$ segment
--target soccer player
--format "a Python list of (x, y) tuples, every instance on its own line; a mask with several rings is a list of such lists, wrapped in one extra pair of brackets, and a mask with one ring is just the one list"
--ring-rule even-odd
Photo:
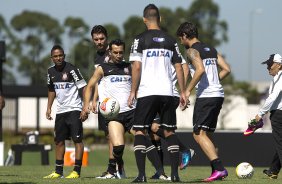
[[(98, 99), (102, 100), (104, 88), (103, 87), (102, 81), (99, 81), (94, 89), (95, 90), (93, 95), (92, 106), (91, 108), (93, 113), (98, 113), (98, 124), (99, 130), (103, 130), (108, 141), (109, 155), (108, 167), (106, 171), (96, 178), (104, 179), (111, 178), (116, 177), (110, 173), (115, 173), (116, 169), (116, 161), (113, 155), (113, 146), (109, 138), (109, 134), (105, 119), (101, 114), (99, 111), (97, 102), (99, 101)], [(107, 63), (109, 59), (108, 50), (108, 34), (106, 28), (101, 25), (96, 25), (91, 29), (91, 34), (92, 40), (97, 50), (94, 63), (95, 65), (95, 69), (100, 65), (105, 62)]]
[(176, 72), (180, 90), (180, 101), (183, 107), (186, 107), (187, 103), (184, 93), (184, 83), (183, 70), (181, 66), (181, 55), (177, 44), (175, 40), (165, 32), (160, 29), (160, 18), (159, 9), (153, 4), (148, 4), (143, 11), (143, 20), (147, 28), (146, 31), (135, 37), (133, 44), (131, 48), (130, 59), (129, 59), (132, 64), (132, 85), (130, 95), (128, 101), (129, 106), (131, 106), (137, 97), (137, 104), (135, 113), (133, 129), (135, 130), (134, 150), (138, 169), (138, 175), (133, 182), (146, 182), (145, 165), (146, 151), (148, 147), (150, 147), (148, 139), (147, 131), (157, 114), (159, 112), (161, 125), (164, 129), (165, 140), (168, 145), (168, 150), (171, 162), (171, 179), (174, 183), (180, 181), (178, 170), (179, 147), (176, 135), (173, 133), (176, 128), (176, 113), (175, 109), (179, 105), (174, 103), (173, 90), (173, 86), (171, 70), (172, 64), (174, 65)]
[[(125, 43), (121, 40), (117, 39), (110, 42), (109, 47), (109, 59), (108, 63), (103, 63), (98, 66), (88, 83), (88, 84), (85, 90), (84, 104), (82, 114), (83, 117), (89, 109), (89, 103), (92, 91), (98, 81), (102, 81), (104, 88), (103, 93), (103, 97), (108, 97), (117, 99), (120, 105), (120, 111), (117, 117), (109, 120), (106, 119), (106, 124), (108, 128), (110, 141), (113, 145), (113, 155), (118, 165), (118, 169), (108, 170), (109, 174), (107, 177), (103, 177), (103, 179), (124, 178), (124, 171), (123, 166), (124, 164), (122, 158), (125, 145), (124, 140), (124, 135), (126, 132), (130, 132), (132, 126), (135, 104), (133, 104), (132, 108), (128, 107), (127, 101), (131, 87), (131, 68), (130, 64), (123, 61), (125, 47)], [(103, 99), (99, 98), (101, 103)]]
[(65, 140), (71, 138), (74, 143), (75, 147), (75, 163), (73, 171), (65, 178), (79, 178), (81, 170), (82, 160), (84, 149), (84, 145), (82, 141), (83, 135), (83, 129), (82, 122), (87, 118), (88, 114), (84, 114), (84, 116), (79, 116), (82, 109), (82, 102), (83, 90), (86, 85), (86, 83), (80, 72), (78, 68), (71, 64), (65, 61), (65, 56), (63, 48), (59, 45), (54, 45), (51, 50), (51, 59), (55, 65), (48, 69), (47, 81), (48, 91), (48, 101), (47, 106), (46, 117), (48, 120), (52, 120), (51, 114), (51, 110), (55, 97), (57, 100), (57, 109), (55, 123), (54, 139), (56, 145), (55, 149), (56, 159), (56, 164), (55, 171), (49, 175), (43, 178), (63, 178), (63, 171), (65, 148)]
[[(180, 25), (177, 31), (177, 35), (184, 46), (185, 46), (189, 64), (190, 64), (190, 71), (192, 78), (186, 90), (186, 96), (190, 96), (192, 90), (196, 87), (197, 91), (193, 117), (193, 134), (194, 138), (210, 161), (212, 169), (211, 176), (205, 179), (205, 181), (212, 181), (222, 179), (228, 176), (228, 173), (218, 156), (215, 145), (212, 140), (212, 136), (216, 128), (218, 116), (224, 100), (224, 91), (220, 81), (226, 77), (230, 72), (230, 68), (221, 55), (213, 48), (202, 42), (198, 39), (198, 32), (197, 28), (193, 23), (185, 22)], [(220, 70), (218, 73), (218, 66)]]

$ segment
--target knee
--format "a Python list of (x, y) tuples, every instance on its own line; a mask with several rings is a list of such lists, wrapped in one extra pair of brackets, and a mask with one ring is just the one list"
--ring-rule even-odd
[(78, 137), (72, 137), (72, 139), (75, 144), (78, 143), (82, 143), (82, 138), (80, 137), (76, 138)]
[(64, 141), (56, 141), (55, 144), (57, 147), (60, 147), (65, 145)]

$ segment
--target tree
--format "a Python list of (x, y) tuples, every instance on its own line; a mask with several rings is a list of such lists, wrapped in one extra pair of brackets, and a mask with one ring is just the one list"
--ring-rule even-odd
[(27, 11), (23, 11), (22, 13), (15, 16), (11, 19), (11, 24), (15, 31), (19, 33), (17, 38), (20, 52), (18, 52), (19, 65), (18, 69), (26, 76), (31, 77), (31, 83), (34, 84), (42, 85), (46, 83), (46, 79), (45, 75), (38, 75), (38, 71), (46, 71), (51, 62), (44, 62), (43, 58), (47, 55), (50, 55), (49, 50), (46, 53), (46, 48), (48, 44), (61, 43), (61, 39), (60, 37), (63, 31), (58, 21), (45, 14), (39, 12)]

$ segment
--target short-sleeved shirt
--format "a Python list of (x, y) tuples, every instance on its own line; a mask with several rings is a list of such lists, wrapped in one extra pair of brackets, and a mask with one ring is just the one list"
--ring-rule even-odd
[(181, 63), (182, 60), (176, 40), (165, 32), (161, 30), (147, 30), (135, 38), (131, 48), (130, 56), (129, 58), (130, 62), (137, 61), (142, 63), (142, 73), (140, 83), (138, 90), (137, 98), (155, 95), (168, 96), (173, 96), (173, 82), (172, 68), (175, 63)]
[(77, 68), (73, 65), (67, 62), (64, 62), (64, 66), (62, 70), (58, 71), (55, 67), (55, 65), (49, 68), (48, 67), (47, 81), (47, 85), (50, 90), (55, 91), (56, 95), (56, 98), (58, 102), (57, 105), (57, 114), (63, 113), (66, 112), (78, 110), (81, 111), (82, 109), (82, 100), (80, 96), (79, 97), (78, 89), (82, 88), (86, 86), (86, 82), (80, 72), (78, 68)]

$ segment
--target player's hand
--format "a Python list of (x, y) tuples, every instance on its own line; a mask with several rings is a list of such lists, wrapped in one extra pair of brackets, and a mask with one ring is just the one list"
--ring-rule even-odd
[(53, 119), (51, 116), (51, 109), (47, 109), (46, 114), (46, 119), (50, 120), (54, 120)]
[(188, 108), (190, 104), (189, 98), (190, 94), (189, 92), (189, 94), (185, 93), (186, 94), (182, 93), (180, 95), (180, 107), (183, 112), (186, 108)]
[(255, 116), (256, 122), (258, 122), (263, 118), (261, 117), (257, 115)]
[(133, 107), (133, 103), (134, 104), (136, 99), (135, 98), (135, 93), (130, 93), (128, 100), (128, 105), (131, 109)]
[(86, 119), (88, 119), (88, 114), (90, 114), (90, 110), (86, 107), (84, 107), (80, 114), (80, 118), (83, 123)]

